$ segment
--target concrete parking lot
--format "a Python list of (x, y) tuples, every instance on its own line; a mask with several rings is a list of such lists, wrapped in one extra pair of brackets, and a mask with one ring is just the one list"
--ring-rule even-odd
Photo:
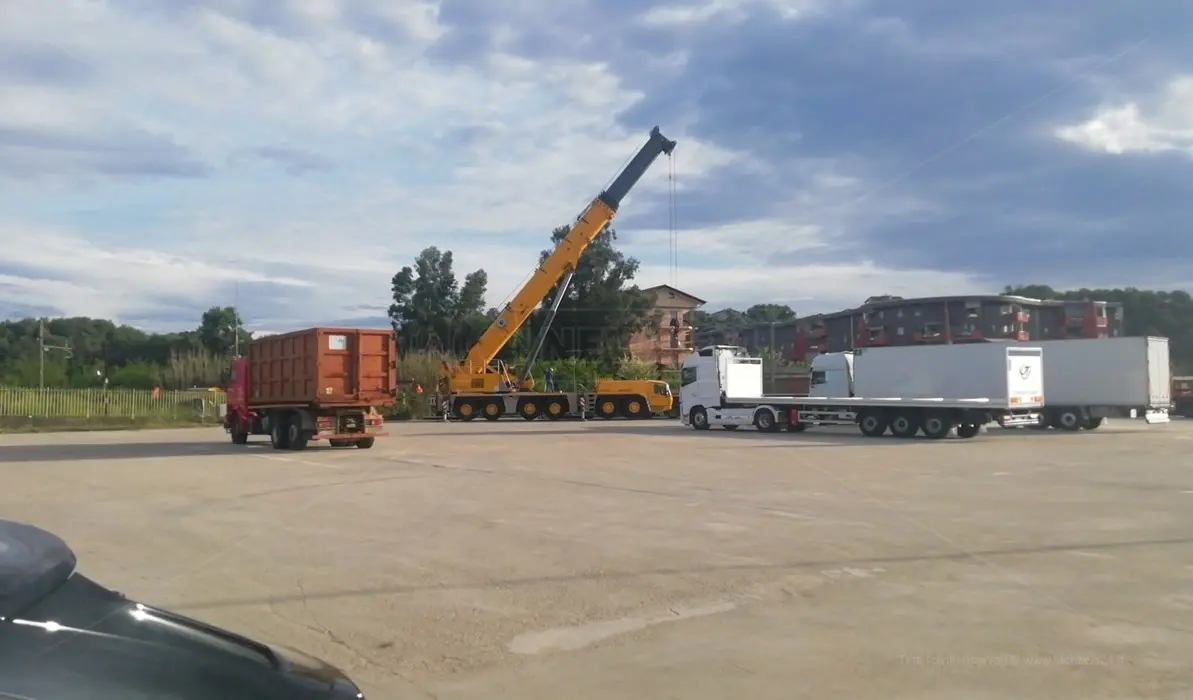
[(1092, 434), (997, 431), (970, 441), (865, 440), (839, 430), (796, 435), (689, 431), (674, 423), (400, 423), (373, 450), (315, 448), (299, 453), (273, 451), (260, 442), (237, 448), (216, 430), (0, 436), (0, 515), (56, 530), (75, 546), (83, 571), (128, 595), (328, 658), (350, 672), (372, 697), (504, 700), (646, 698), (1058, 699), (1189, 698), (1193, 672), (1193, 422), (1150, 427), (1119, 420)]

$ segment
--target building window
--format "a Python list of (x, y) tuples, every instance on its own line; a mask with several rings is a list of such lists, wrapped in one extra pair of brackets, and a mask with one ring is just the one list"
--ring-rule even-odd
[(920, 317), (922, 313), (922, 312), (920, 308), (915, 308), (914, 311), (914, 316), (916, 317)]
[(896, 317), (899, 318), (903, 318), (904, 313), (902, 308), (900, 308), (896, 310)]
[(680, 324), (680, 316), (678, 310), (670, 310), (670, 325), (673, 327), (678, 327)]

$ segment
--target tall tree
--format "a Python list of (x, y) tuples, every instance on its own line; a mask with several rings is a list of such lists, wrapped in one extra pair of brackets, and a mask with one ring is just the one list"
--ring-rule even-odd
[(230, 356), (239, 347), (242, 351), (252, 335), (243, 329), (243, 323), (235, 307), (215, 307), (210, 308), (203, 313), (197, 333), (200, 346), (216, 357)]
[[(615, 247), (617, 235), (613, 228), (607, 227), (590, 245), (578, 263), (576, 273), (559, 308), (553, 327), (555, 338), (554, 355), (572, 355), (613, 362), (626, 353), (630, 337), (649, 323), (652, 301), (632, 281), (639, 267), (639, 260), (626, 256)], [(570, 230), (570, 226), (560, 226), (550, 234), (553, 247), (562, 241)], [(559, 290), (557, 285), (544, 301), (544, 306), (550, 303)], [(542, 251), (540, 260), (545, 260), (552, 250)], [(540, 319), (531, 326), (537, 333)]]
[(391, 280), (392, 303), (388, 314), (403, 349), (437, 349), (456, 354), (464, 352), (479, 336), (488, 323), (485, 317), (484, 301), (487, 285), (487, 276), (483, 269), (465, 275), (464, 285), (460, 286), (455, 275), (452, 251), (440, 251), (435, 245), (422, 250), (411, 266), (403, 267)]

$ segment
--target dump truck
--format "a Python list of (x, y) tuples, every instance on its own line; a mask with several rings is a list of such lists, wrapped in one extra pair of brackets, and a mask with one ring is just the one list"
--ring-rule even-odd
[(993, 345), (957, 345), (934, 348), (876, 348), (817, 356), (813, 363), (813, 384), (810, 396), (763, 395), (762, 359), (737, 346), (711, 346), (702, 348), (684, 362), (680, 390), (681, 421), (699, 431), (718, 426), (731, 431), (748, 424), (763, 432), (801, 432), (811, 426), (856, 425), (865, 437), (879, 437), (887, 433), (899, 438), (910, 438), (920, 433), (931, 439), (942, 439), (954, 433), (963, 440), (977, 436), (984, 424), (1037, 425), (1044, 402), (1042, 349)]
[(394, 406), (397, 400), (397, 353), (395, 333), (388, 330), (329, 328), (320, 327), (254, 339), (248, 344), (247, 355), (235, 358), (227, 374), (227, 408), (224, 424), (233, 444), (244, 445), (252, 435), (267, 435), (273, 449), (303, 450), (311, 441), (325, 440), (333, 447), (372, 448), (376, 437), (384, 435), (384, 420), (380, 410)]

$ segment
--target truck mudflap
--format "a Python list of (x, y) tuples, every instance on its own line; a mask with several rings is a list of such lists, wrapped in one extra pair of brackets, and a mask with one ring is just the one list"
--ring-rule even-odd
[(1040, 425), (1042, 416), (1040, 413), (1014, 413), (1012, 414), (1005, 414), (997, 418), (997, 423), (1003, 427), (1008, 427)]

